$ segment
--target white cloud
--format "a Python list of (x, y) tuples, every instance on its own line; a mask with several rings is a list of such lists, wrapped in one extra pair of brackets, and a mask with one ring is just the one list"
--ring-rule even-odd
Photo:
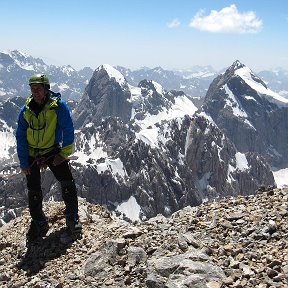
[(166, 25), (170, 28), (175, 28), (179, 26), (180, 26), (180, 21), (176, 18), (174, 19), (169, 23)]
[(189, 25), (190, 27), (204, 31), (219, 33), (256, 33), (261, 30), (263, 25), (262, 20), (258, 19), (253, 11), (249, 11), (242, 14), (238, 12), (236, 5), (232, 4), (231, 6), (223, 8), (219, 12), (215, 10), (210, 11), (212, 12), (207, 16), (203, 16), (204, 12), (203, 10), (200, 11), (194, 16)]

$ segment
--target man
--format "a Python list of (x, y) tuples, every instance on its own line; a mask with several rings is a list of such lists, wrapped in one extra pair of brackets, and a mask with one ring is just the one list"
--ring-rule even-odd
[(45, 236), (49, 229), (48, 220), (44, 213), (42, 208), (43, 196), (41, 186), (41, 178), (40, 169), (44, 166), (48, 166), (53, 173), (55, 177), (61, 184), (62, 196), (66, 207), (65, 211), (67, 228), (72, 232), (81, 232), (82, 227), (79, 222), (78, 211), (78, 203), (76, 187), (68, 163), (67, 157), (72, 153), (74, 138), (74, 128), (70, 112), (66, 103), (60, 99), (60, 94), (50, 91), (50, 84), (47, 75), (43, 74), (35, 74), (29, 80), (31, 94), (26, 101), (19, 114), (17, 130), (16, 131), (17, 151), (21, 170), (26, 176), (28, 192), (28, 197), (29, 209), (32, 220), (27, 235), (27, 240), (33, 240)]

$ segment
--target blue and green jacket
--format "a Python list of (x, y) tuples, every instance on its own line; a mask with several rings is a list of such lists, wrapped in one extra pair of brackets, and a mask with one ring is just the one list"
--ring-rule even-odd
[(32, 95), (28, 97), (25, 104), (21, 109), (18, 119), (18, 124), (16, 132), (17, 151), (21, 169), (22, 168), (29, 168), (29, 156), (35, 157), (43, 155), (51, 151), (60, 145), (61, 149), (60, 155), (66, 158), (72, 153), (74, 140), (74, 127), (70, 111), (65, 101), (61, 100), (59, 92), (58, 94), (51, 92), (45, 104), (41, 110), (37, 112), (33, 108), (35, 105)]

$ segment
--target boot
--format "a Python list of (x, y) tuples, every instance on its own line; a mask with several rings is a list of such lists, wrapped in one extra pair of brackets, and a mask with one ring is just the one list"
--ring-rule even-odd
[(68, 231), (72, 233), (73, 234), (77, 233), (77, 234), (82, 232), (82, 226), (79, 221), (79, 217), (78, 214), (68, 214), (70, 215), (66, 215), (66, 224)]
[(33, 241), (40, 237), (45, 237), (49, 229), (48, 219), (40, 221), (32, 219), (29, 229), (26, 235), (27, 241)]

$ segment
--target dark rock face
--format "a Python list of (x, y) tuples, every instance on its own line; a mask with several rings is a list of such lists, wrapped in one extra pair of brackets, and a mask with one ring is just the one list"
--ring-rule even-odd
[[(262, 185), (274, 185), (274, 179), (269, 167), (261, 156), (254, 153), (238, 153), (235, 147), (219, 128), (203, 117), (196, 115), (193, 119), (187, 116), (180, 121), (176, 120), (159, 125), (158, 130), (158, 146), (147, 145), (128, 130), (125, 125), (121, 125), (121, 120), (116, 123), (114, 118), (106, 119), (98, 129), (104, 135), (109, 132), (103, 127), (111, 127), (110, 138), (106, 137), (101, 138), (105, 144), (104, 147), (110, 147), (114, 139), (120, 139), (113, 144), (116, 150), (108, 150), (112, 161), (119, 161), (123, 168), (124, 176), (114, 174), (113, 169), (108, 169), (99, 173), (99, 166), (104, 163), (106, 159), (95, 161), (91, 160), (86, 166), (80, 166), (74, 171), (79, 187), (79, 194), (91, 202), (104, 204), (113, 209), (113, 205), (126, 201), (133, 195), (141, 208), (141, 217), (145, 219), (152, 217), (160, 213), (167, 216), (176, 211), (188, 205), (197, 206), (205, 199), (213, 199), (217, 197), (225, 197), (231, 195), (245, 195), (252, 194)], [(91, 137), (95, 128), (91, 127), (89, 132)], [(89, 138), (88, 133), (84, 134)]]
[(195, 117), (189, 128), (189, 146), (187, 146), (187, 163), (194, 173), (197, 180), (197, 187), (202, 193), (202, 198), (208, 197), (208, 199), (230, 195), (242, 195), (249, 194), (256, 190), (261, 184), (266, 185), (274, 185), (274, 179), (273, 175), (265, 161), (261, 156), (254, 153), (239, 153), (231, 142), (219, 128), (203, 117)]
[[(171, 164), (170, 155), (165, 155), (161, 149), (154, 149), (142, 142), (135, 139), (135, 134), (128, 130), (124, 124), (119, 120), (116, 123), (114, 118), (109, 118), (102, 122), (101, 126), (96, 130), (101, 131), (103, 137), (104, 147), (111, 147), (107, 151), (113, 161), (118, 161), (123, 165), (125, 172), (125, 177), (113, 175), (113, 171), (109, 170), (102, 172), (97, 172), (97, 167), (106, 161), (104, 158), (95, 161), (91, 160), (85, 167), (81, 166), (76, 168), (74, 173), (82, 177), (77, 178), (81, 195), (90, 201), (107, 205), (113, 206), (113, 203), (120, 203), (128, 199), (133, 195), (143, 210), (143, 216), (150, 217), (159, 213), (166, 215), (190, 203), (194, 205), (200, 204), (201, 200), (193, 186), (193, 181), (190, 180), (186, 183), (180, 176), (177, 182), (175, 180), (175, 168)], [(171, 154), (177, 147), (178, 143), (173, 143)], [(183, 169), (188, 180), (191, 174)], [(92, 126), (89, 133), (94, 134)]]
[(124, 82), (122, 86), (114, 77), (110, 77), (104, 66), (100, 66), (94, 73), (87, 86), (80, 102), (75, 111), (75, 123), (76, 127), (80, 127), (90, 122), (91, 122), (95, 125), (99, 125), (105, 117), (119, 117), (127, 123), (130, 119), (131, 104), (127, 101), (131, 95), (127, 82)]

